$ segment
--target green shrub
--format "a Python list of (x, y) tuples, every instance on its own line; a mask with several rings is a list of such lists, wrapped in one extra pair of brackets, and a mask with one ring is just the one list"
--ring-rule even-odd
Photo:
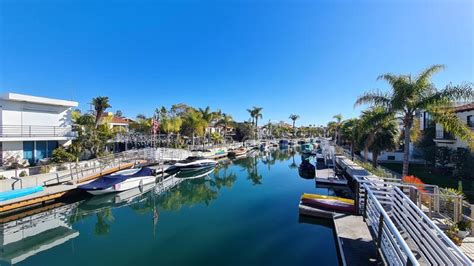
[(42, 167), (41, 165), (40, 172), (42, 174), (49, 173), (51, 169), (51, 166), (49, 165), (43, 165)]
[(27, 172), (23, 170), (23, 172), (22, 170), (19, 174), (19, 177), (23, 177), (27, 176)]
[(59, 163), (72, 162), (76, 160), (76, 156), (75, 156), (67, 151), (62, 147), (58, 147), (60, 148), (55, 149), (52, 154), (52, 162), (57, 163)]
[(462, 231), (469, 231), (471, 228), (471, 221), (469, 220), (463, 220), (457, 223), (457, 225), (458, 229)]

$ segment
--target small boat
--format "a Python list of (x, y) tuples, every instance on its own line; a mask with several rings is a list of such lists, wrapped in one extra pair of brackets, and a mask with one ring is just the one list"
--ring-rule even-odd
[(298, 170), (300, 177), (307, 179), (313, 179), (315, 176), (315, 166), (312, 164), (307, 160), (303, 160), (301, 164), (299, 165)]
[(25, 188), (21, 189), (17, 189), (0, 193), (0, 201), (3, 201), (17, 198), (30, 195), (35, 193), (43, 191), (45, 189), (41, 186), (36, 186), (34, 187)]
[(334, 216), (334, 212), (328, 211), (323, 210), (318, 208), (314, 208), (309, 206), (304, 205), (300, 203), (299, 208), (299, 213), (300, 215), (304, 215), (316, 217), (325, 218), (333, 218)]
[[(89, 193), (95, 195), (118, 192), (124, 191), (139, 187), (142, 187), (149, 184), (155, 183), (156, 179), (156, 175), (155, 170), (148, 167), (144, 167), (133, 173), (121, 174), (120, 172), (115, 174), (104, 176), (98, 179), (86, 184), (78, 186), (78, 188), (84, 190)], [(129, 171), (128, 169), (123, 171)]]
[(352, 199), (345, 198), (334, 196), (323, 195), (317, 194), (304, 193), (302, 196), (302, 198), (313, 199), (329, 199), (341, 201), (350, 204), (354, 205), (354, 200)]
[(310, 143), (306, 143), (301, 145), (301, 152), (305, 154), (309, 154), (313, 152), (314, 148), (313, 144)]
[(208, 167), (206, 168), (201, 168), (196, 170), (192, 170), (182, 171), (178, 172), (175, 176), (176, 178), (185, 179), (196, 179), (202, 177), (208, 176), (210, 174), (214, 171), (215, 167)]
[(204, 168), (215, 167), (217, 163), (215, 160), (205, 158), (201, 156), (191, 156), (183, 160), (177, 162), (166, 170), (164, 171), (167, 173), (174, 173), (178, 171), (183, 171), (196, 170)]
[(237, 157), (245, 155), (247, 152), (248, 151), (247, 148), (243, 147), (239, 147), (241, 148), (234, 149), (228, 152), (228, 156), (231, 157)]
[(332, 199), (318, 199), (302, 198), (301, 200), (301, 204), (307, 206), (315, 208), (319, 208), (328, 211), (333, 211), (347, 213), (353, 213), (355, 210), (354, 204)]
[(279, 147), (282, 148), (288, 148), (289, 143), (288, 140), (280, 140), (279, 143)]

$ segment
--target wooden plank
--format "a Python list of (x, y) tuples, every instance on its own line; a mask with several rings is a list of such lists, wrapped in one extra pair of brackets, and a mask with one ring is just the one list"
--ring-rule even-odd
[(56, 199), (64, 195), (67, 191), (63, 191), (63, 192), (56, 193), (48, 195), (38, 197), (13, 203), (0, 206), (0, 212), (11, 211), (11, 210), (25, 207), (37, 204), (51, 200)]

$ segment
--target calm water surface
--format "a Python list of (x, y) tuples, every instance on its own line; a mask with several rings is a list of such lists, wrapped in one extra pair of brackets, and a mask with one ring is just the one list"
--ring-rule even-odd
[(316, 188), (314, 180), (301, 178), (298, 173), (298, 166), (301, 162), (301, 156), (294, 152), (276, 150), (267, 154), (224, 162), (206, 177), (176, 180), (177, 185), (170, 189), (155, 187), (150, 192), (89, 198), (14, 221), (10, 221), (2, 225), (1, 265), (12, 263), (19, 265), (229, 265), (338, 265), (338, 260), (332, 223), (298, 216), (298, 201), (302, 192), (323, 193), (333, 194), (328, 189)]

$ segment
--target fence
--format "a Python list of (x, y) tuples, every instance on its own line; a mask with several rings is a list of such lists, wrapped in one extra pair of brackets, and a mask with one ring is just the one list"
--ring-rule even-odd
[[(407, 264), (416, 265), (420, 262), (424, 264), (441, 265), (472, 265), (472, 262), (459, 249), (431, 220), (398, 186), (381, 186), (367, 182), (362, 185), (365, 192), (364, 199), (364, 203), (362, 206), (363, 214), (377, 238), (377, 244), (387, 263), (391, 265), (402, 265)], [(408, 247), (411, 252), (407, 252)], [(413, 260), (417, 257), (416, 261)]]
[(2, 125), (0, 128), (0, 137), (4, 138), (11, 137), (76, 137), (76, 132), (72, 130), (72, 127), (47, 126), (35, 125)]

